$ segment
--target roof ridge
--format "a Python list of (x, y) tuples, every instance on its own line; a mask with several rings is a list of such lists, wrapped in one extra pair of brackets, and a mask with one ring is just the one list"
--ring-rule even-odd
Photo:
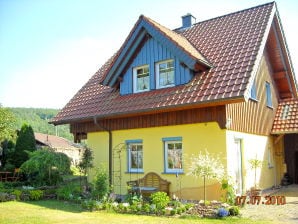
[[(233, 12), (219, 16), (204, 20), (198, 22), (193, 24), (194, 27), (195, 25), (211, 21), (217, 19), (230, 16), (236, 14), (251, 10), (258, 8), (265, 7), (263, 6), (272, 5), (270, 4), (276, 5), (276, 3), (277, 2), (274, 1), (270, 2), (260, 5), (255, 6), (245, 9), (234, 12)], [(177, 28), (173, 30), (179, 29), (180, 28)], [(186, 30), (189, 29), (188, 27)]]
[(183, 35), (174, 31), (159, 23), (149, 17), (147, 17), (143, 15), (141, 15), (143, 19), (144, 18), (145, 19), (158, 29), (166, 36), (172, 41), (176, 43), (178, 47), (179, 47), (185, 51), (189, 51), (179, 43), (179, 40), (174, 39), (158, 27), (156, 27), (156, 24), (164, 29), (168, 30), (170, 32), (174, 35), (176, 35), (180, 38), (187, 42), (190, 46), (196, 50), (200, 57), (201, 58), (197, 58), (198, 60), (204, 62), (202, 63), (206, 63), (207, 62), (211, 67), (212, 65), (212, 64), (205, 55), (202, 54), (187, 38)]

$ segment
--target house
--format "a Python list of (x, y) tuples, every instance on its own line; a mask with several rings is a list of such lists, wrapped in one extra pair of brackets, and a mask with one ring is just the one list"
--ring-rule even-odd
[[(215, 155), (219, 155), (229, 175), (233, 179), (237, 193), (243, 194), (254, 185), (254, 171), (250, 168), (248, 160), (256, 158), (263, 161), (261, 168), (257, 170), (257, 183), (262, 190), (279, 184), (287, 168), (297, 176), (297, 160), (297, 84), (280, 19), (275, 2), (269, 3), (193, 24), (194, 17), (188, 14), (182, 18), (182, 26), (174, 30), (169, 29), (148, 17), (141, 15), (121, 47), (91, 78), (66, 105), (51, 122), (56, 125), (69, 123), (76, 142), (87, 138), (88, 145), (93, 149), (96, 165), (104, 163), (109, 171), (110, 181), (117, 194), (127, 194), (126, 182), (139, 178), (152, 171), (157, 173), (163, 178), (171, 182), (170, 193), (185, 199), (203, 199), (203, 181), (186, 175), (191, 155), (206, 150)], [(207, 185), (207, 196), (208, 200), (221, 198), (220, 185), (216, 180), (208, 180)], [(282, 124), (288, 119), (295, 124), (289, 130)], [(290, 144), (295, 144), (296, 159), (293, 166), (292, 156), (294, 148)]]
[(77, 165), (80, 161), (84, 150), (80, 145), (76, 144), (75, 144), (64, 138), (57, 136), (41, 133), (36, 133), (35, 131), (34, 135), (35, 135), (36, 144), (38, 148), (47, 147), (53, 148), (56, 152), (60, 152), (65, 154), (70, 158), (73, 165)]

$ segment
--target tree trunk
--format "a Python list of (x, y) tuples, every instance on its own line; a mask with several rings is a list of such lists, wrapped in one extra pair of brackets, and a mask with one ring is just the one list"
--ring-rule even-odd
[(206, 205), (206, 178), (204, 175), (204, 205)]

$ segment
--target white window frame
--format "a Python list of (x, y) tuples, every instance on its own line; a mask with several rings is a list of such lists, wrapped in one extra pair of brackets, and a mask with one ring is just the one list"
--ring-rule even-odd
[[(164, 172), (167, 173), (171, 173), (175, 174), (179, 173), (183, 173), (183, 147), (182, 138), (178, 137), (179, 138), (165, 138), (163, 139), (164, 145)], [(168, 151), (168, 144), (177, 144), (177, 143), (181, 144), (181, 157), (179, 163), (180, 161), (180, 168), (169, 168)]]
[[(158, 89), (170, 87), (175, 86), (175, 63), (173, 59), (168, 59), (170, 60), (166, 60), (158, 62), (157, 62), (155, 66), (156, 72), (156, 88)], [(173, 64), (173, 79), (174, 83), (167, 85), (160, 85), (160, 71), (159, 66), (160, 64), (169, 63), (167, 62), (172, 62)]]
[[(148, 64), (144, 65), (136, 67), (133, 68), (133, 91), (134, 93), (145, 92), (150, 90), (150, 68)], [(143, 68), (148, 68), (148, 80), (149, 78), (148, 84), (148, 88), (146, 89), (144, 89), (138, 90), (137, 86), (138, 87), (137, 71), (140, 69), (145, 69)]]
[[(144, 171), (144, 157), (143, 144), (142, 140), (128, 140), (127, 142), (126, 140), (127, 150), (127, 168), (128, 172), (133, 173), (143, 173)], [(132, 159), (131, 161), (132, 155), (132, 146), (142, 146), (141, 161), (142, 167), (140, 168), (132, 168)], [(138, 158), (138, 155), (137, 156)]]

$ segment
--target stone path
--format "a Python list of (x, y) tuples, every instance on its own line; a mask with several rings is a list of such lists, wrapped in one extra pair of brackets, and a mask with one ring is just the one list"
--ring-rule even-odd
[(280, 188), (279, 190), (275, 190), (264, 192), (263, 191), (261, 200), (262, 202), (266, 201), (264, 197), (266, 195), (277, 195), (282, 196), (282, 195), (286, 197), (286, 205), (266, 205), (261, 203), (258, 205), (253, 205), (249, 204), (244, 206), (241, 210), (242, 216), (252, 219), (271, 220), (275, 223), (281, 223), (286, 224), (284, 223), (294, 224), (294, 223), (298, 224), (298, 185), (292, 185)]

